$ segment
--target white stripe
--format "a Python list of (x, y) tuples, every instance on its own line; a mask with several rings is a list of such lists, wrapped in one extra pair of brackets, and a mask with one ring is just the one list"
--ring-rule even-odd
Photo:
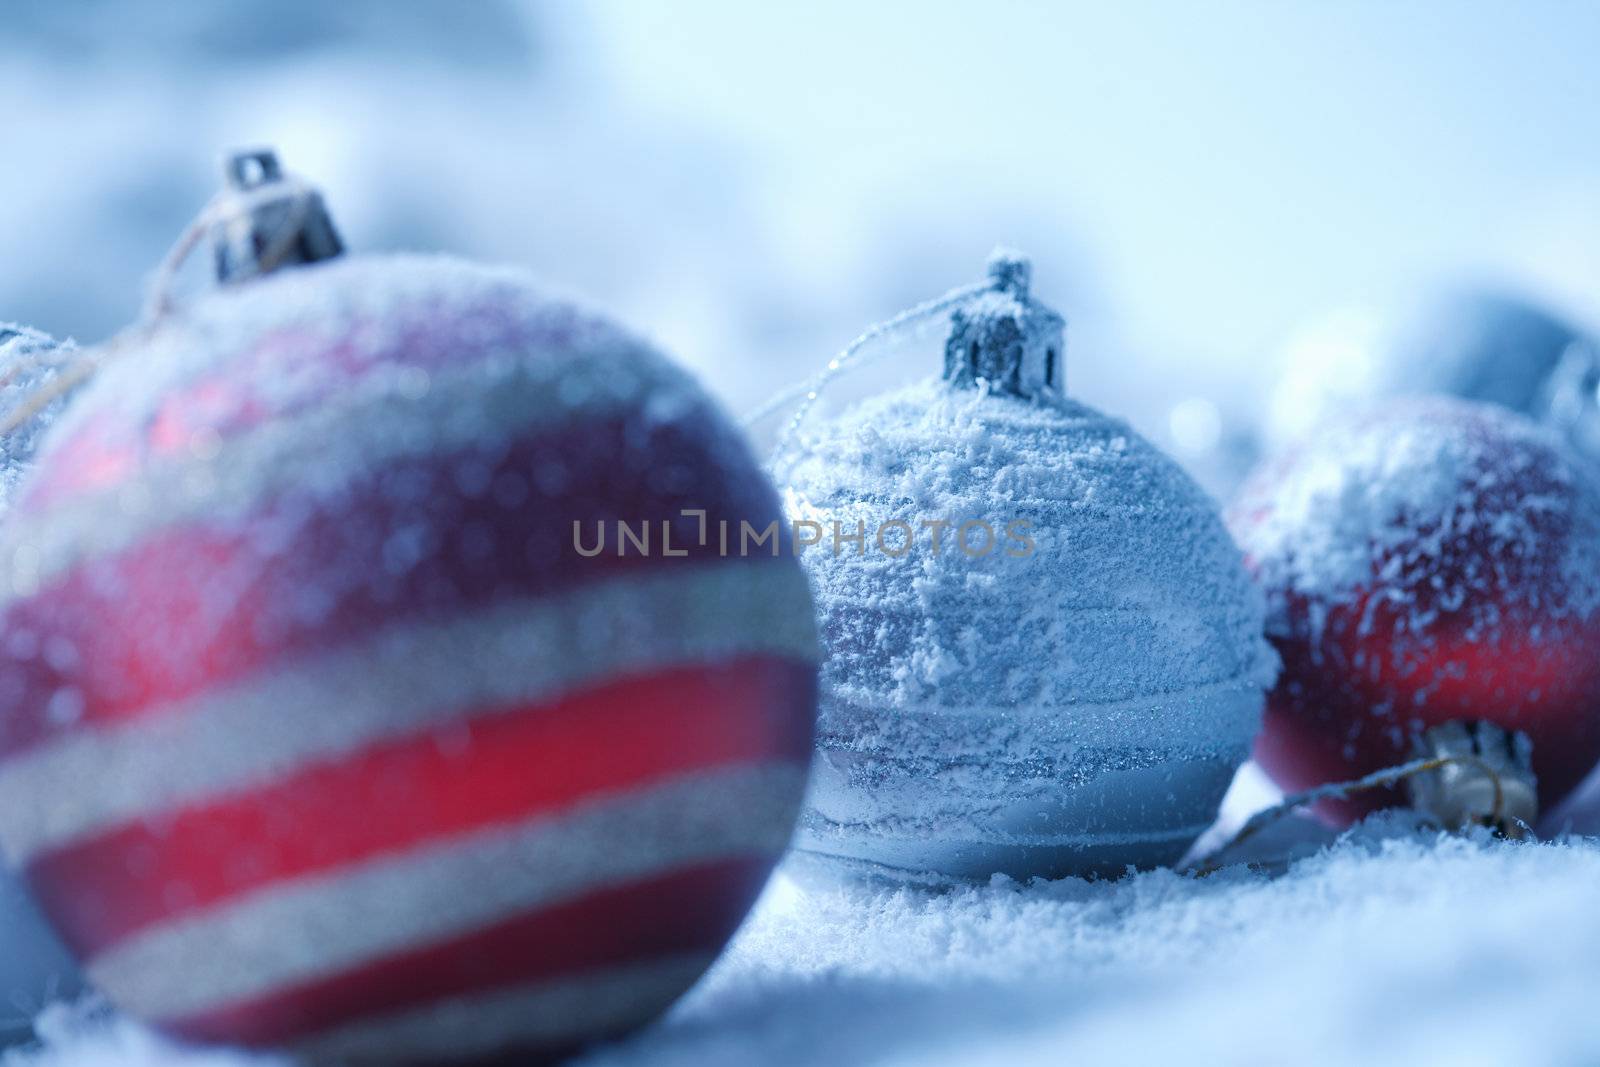
[(391, 1064), (418, 1061), (439, 1062), (480, 1057), (500, 1051), (533, 1050), (617, 1036), (660, 1015), (710, 967), (713, 955), (679, 955), (640, 964), (581, 975), (564, 981), (517, 987), (474, 996), (457, 997), (401, 1014), (349, 1025), (296, 1045), (295, 1054), (319, 1062)]
[[(923, 744), (935, 736), (941, 756), (949, 761), (967, 757), (991, 762), (997, 757), (1023, 763), (1035, 761), (1041, 751), (1058, 764), (1090, 762), (1102, 757), (1095, 749), (1117, 749), (1127, 758), (1130, 724), (1150, 723), (1149, 743), (1182, 748), (1198, 756), (1233, 755), (1242, 738), (1251, 738), (1259, 728), (1263, 688), (1250, 671), (1176, 690), (1106, 700), (1037, 698), (1025, 704), (1007, 704), (998, 691), (989, 702), (947, 702), (905, 699), (879, 688), (830, 680), (824, 668), (818, 748), (839, 748), (914, 765), (903, 734), (915, 734)], [(1018, 742), (1018, 721), (1027, 722), (1027, 731)]]
[[(638, 394), (658, 383), (647, 377), (632, 381), (633, 393), (614, 384), (585, 382), (584, 405), (576, 411), (565, 395), (577, 382), (567, 381), (562, 389), (519, 366), (489, 368), (481, 360), (454, 371), (421, 375), (421, 391), (407, 386), (417, 371), (399, 366), (368, 374), (337, 393), (336, 401), (274, 419), (222, 442), (201, 443), (187, 452), (149, 456), (131, 480), (63, 500), (39, 514), (20, 513), (0, 543), (0, 609), (88, 560), (122, 551), (164, 528), (195, 521), (233, 523), (258, 511), (263, 501), (290, 490), (335, 500), (362, 474), (399, 459), (436, 456), (475, 447), (487, 456), (504, 443), (530, 431), (598, 419), (638, 408)], [(573, 361), (574, 374), (582, 373), (584, 361)]]
[(463, 721), (467, 709), (497, 710), (541, 701), (592, 683), (674, 666), (721, 662), (741, 655), (768, 654), (815, 662), (816, 638), (804, 576), (791, 562), (731, 561), (663, 567), (656, 573), (596, 583), (561, 595), (493, 606), (461, 619), (386, 627), (364, 643), (275, 668), (115, 727), (86, 726), (0, 764), (0, 846), (15, 864), (117, 825), (158, 816), (219, 794), (244, 790), (281, 778), (309, 761), (335, 758), (373, 743)]
[(785, 847), (804, 787), (804, 771), (793, 766), (765, 765), (714, 770), (578, 805), (555, 817), (549, 815), (313, 876), (273, 884), (242, 899), (144, 931), (89, 962), (89, 979), (127, 1011), (147, 1018), (175, 1019), (274, 993), (282, 988), (340, 973), (394, 953), (468, 934), (513, 916), (613, 886), (739, 855), (778, 854)]
[[(861, 841), (880, 842), (904, 841), (914, 846), (949, 848), (968, 846), (975, 848), (998, 847), (1021, 849), (1089, 849), (1099, 846), (1135, 845), (1193, 841), (1216, 822), (1212, 819), (1177, 828), (1165, 827), (1141, 830), (1078, 830), (1055, 833), (1023, 833), (975, 825), (962, 825), (953, 829), (938, 828), (938, 839), (933, 841), (934, 827), (910, 825), (884, 830), (881, 823), (833, 820), (809, 806), (803, 817), (797, 846), (809, 851), (833, 854)], [(866, 848), (873, 850), (881, 846), (870, 844)]]

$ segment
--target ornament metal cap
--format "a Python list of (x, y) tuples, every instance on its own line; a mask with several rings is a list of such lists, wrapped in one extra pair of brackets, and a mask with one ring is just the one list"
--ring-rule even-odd
[(1531, 765), (1532, 744), (1524, 733), (1508, 731), (1490, 722), (1453, 720), (1426, 730), (1418, 740), (1418, 757), (1446, 760), (1444, 765), (1406, 780), (1411, 806), (1450, 830), (1460, 830), (1472, 825), (1486, 825), (1510, 837), (1523, 837), (1538, 815), (1536, 781)]
[(1065, 393), (1065, 320), (1060, 314), (1030, 296), (1032, 263), (1024, 254), (1002, 248), (992, 253), (986, 267), (991, 286), (951, 312), (951, 328), (945, 347), (944, 378), (955, 387), (976, 387), (982, 380), (991, 391), (1026, 397)]
[(210, 232), (214, 251), (216, 277), (220, 283), (231, 284), (254, 278), (287, 265), (308, 264), (336, 257), (344, 250), (318, 189), (284, 172), (273, 149), (235, 151), (224, 160), (225, 188), (214, 204)]

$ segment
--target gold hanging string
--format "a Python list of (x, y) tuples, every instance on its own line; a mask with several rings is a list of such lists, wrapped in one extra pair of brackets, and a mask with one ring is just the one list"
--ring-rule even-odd
[[(1198, 876), (1210, 875), (1223, 866), (1217, 858), (1289, 814), (1307, 805), (1323, 799), (1340, 798), (1398, 784), (1407, 779), (1452, 765), (1476, 766), (1489, 780), (1493, 789), (1493, 805), (1487, 820), (1488, 824), (1502, 831), (1510, 831), (1504, 811), (1504, 791), (1500, 775), (1489, 763), (1473, 755), (1449, 755), (1419, 759), (1408, 763), (1380, 770), (1354, 780), (1323, 785), (1287, 797), (1280, 803), (1255, 813), (1223, 845), (1212, 851), (1209, 857), (1191, 872)], [(1516, 825), (1523, 833), (1531, 835), (1531, 828), (1517, 818)]]

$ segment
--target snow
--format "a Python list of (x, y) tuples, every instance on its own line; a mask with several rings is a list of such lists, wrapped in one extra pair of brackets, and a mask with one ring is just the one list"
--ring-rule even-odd
[[(794, 518), (874, 534), (896, 520), (916, 529), (916, 547), (897, 558), (876, 549), (835, 553), (828, 542), (801, 555), (813, 580), (828, 649), (812, 797), (800, 845), (804, 850), (909, 871), (984, 878), (998, 870), (1018, 877), (1121, 869), (1127, 863), (1173, 862), (1212, 820), (1224, 789), (1246, 756), (1277, 661), (1262, 637), (1262, 605), (1212, 503), (1180, 469), (1121, 422), (1064, 397), (1035, 402), (929, 379), (812, 426), (780, 473)], [(1000, 535), (1007, 551), (969, 554), (953, 543), (963, 523), (982, 520)], [(925, 523), (950, 522), (937, 552)], [(1004, 533), (1025, 522), (1032, 552)]]
[[(802, 888), (780, 876), (719, 965), (664, 1021), (584, 1060), (593, 1067), (666, 1067), (670, 1065), (1001, 1064), (1118, 1063), (1587, 1063), (1600, 1056), (1600, 1027), (1591, 1026), (1593, 985), (1600, 972), (1600, 916), (1593, 907), (1593, 886), (1600, 882), (1600, 843), (1579, 839), (1530, 844), (1435, 836), (1393, 821), (1369, 823), (1275, 878), (1236, 866), (1202, 879), (1162, 869), (1111, 881), (996, 882), (943, 892)], [(265, 1067), (271, 1057), (178, 1050), (112, 1014), (55, 1009), (44, 1018), (45, 1047), (10, 1053), (4, 1067)]]
[[(1590, 616), (1600, 605), (1600, 498), (1591, 471), (1548, 430), (1498, 406), (1444, 398), (1397, 400), (1361, 415), (1325, 425), (1311, 440), (1260, 470), (1229, 509), (1231, 526), (1249, 555), (1269, 599), (1268, 633), (1287, 633), (1288, 602), (1303, 597), (1316, 609), (1348, 603), (1372, 584), (1375, 567), (1382, 567), (1387, 609), (1411, 611), (1411, 631), (1426, 627), (1430, 613), (1464, 607), (1475, 629), (1493, 630), (1505, 606), (1537, 608), (1545, 617)], [(1508, 578), (1511, 561), (1520, 561), (1525, 569)]]

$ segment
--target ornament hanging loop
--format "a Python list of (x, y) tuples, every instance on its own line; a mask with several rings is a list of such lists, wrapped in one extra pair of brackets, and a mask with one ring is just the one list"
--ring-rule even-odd
[(146, 326), (171, 312), (173, 305), (172, 289), (178, 272), (202, 240), (211, 238), (218, 284), (229, 285), (255, 278), (287, 265), (313, 263), (341, 255), (344, 247), (317, 188), (283, 170), (273, 149), (260, 148), (236, 151), (223, 160), (224, 186), (182, 233), (156, 271), (140, 325)]
[(237, 151), (225, 160), (224, 167), (228, 182), (234, 188), (245, 190), (270, 182), (281, 180), (283, 176), (280, 163), (275, 152), (268, 148)]
[(1538, 817), (1537, 782), (1531, 764), (1532, 746), (1526, 735), (1480, 720), (1452, 720), (1426, 730), (1417, 740), (1417, 757), (1442, 760), (1439, 768), (1406, 779), (1407, 793), (1412, 807), (1447, 829), (1457, 830), (1470, 825), (1486, 825), (1507, 836), (1520, 836), (1518, 828), (1532, 824)]
[(253, 149), (233, 153), (224, 163), (226, 186), (211, 207), (210, 234), (214, 250), (216, 277), (221, 284), (231, 284), (265, 274), (286, 265), (314, 263), (341, 255), (343, 245), (317, 188), (284, 173), (272, 149)]
[(997, 248), (991, 255), (986, 265), (986, 272), (995, 290), (1007, 294), (1020, 301), (1027, 301), (1031, 284), (1032, 268), (1031, 260), (1025, 255), (1007, 248)]

